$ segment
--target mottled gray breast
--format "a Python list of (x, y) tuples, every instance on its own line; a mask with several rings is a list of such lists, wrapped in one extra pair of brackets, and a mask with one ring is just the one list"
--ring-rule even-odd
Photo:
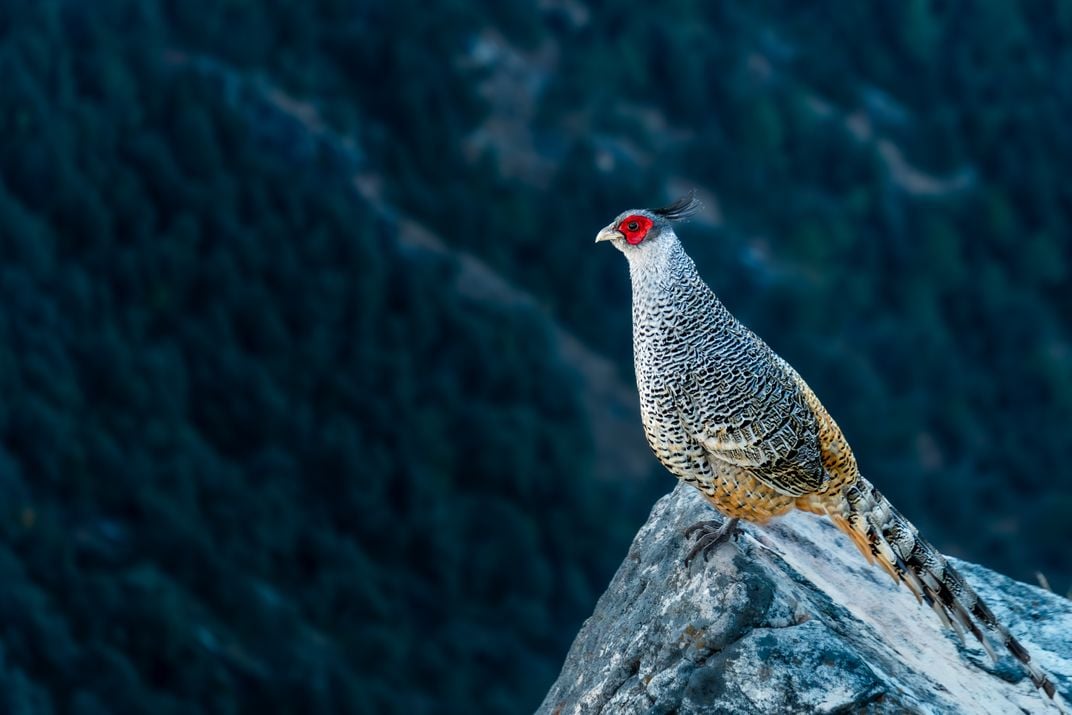
[(699, 277), (684, 251), (670, 259), (680, 263), (658, 281), (640, 282), (634, 274), (634, 353), (642, 413), (648, 439), (659, 458), (678, 475), (697, 460), (684, 458), (699, 446), (708, 457), (739, 467), (780, 492), (796, 496), (816, 491), (827, 479), (820, 459), (817, 420), (784, 362), (759, 338), (738, 322)]

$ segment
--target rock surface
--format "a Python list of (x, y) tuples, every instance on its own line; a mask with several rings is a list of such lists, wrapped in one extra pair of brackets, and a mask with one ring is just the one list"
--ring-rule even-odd
[[(870, 567), (848, 539), (826, 520), (800, 512), (765, 527), (746, 526), (744, 536), (719, 546), (706, 564), (699, 558), (687, 570), (682, 561), (689, 548), (682, 531), (694, 522), (715, 517), (697, 491), (682, 484), (656, 505), (610, 585), (574, 641), (560, 674), (541, 706), (540, 714), (595, 713), (783, 713), (902, 712), (1029, 713), (1070, 711), (1066, 701), (1051, 702), (1035, 689), (1008, 655), (995, 667), (977, 644), (962, 645), (954, 634), (944, 630), (934, 614), (877, 568)], [(1066, 698), (1072, 693), (1072, 601), (965, 562), (953, 562), (1050, 675)]]

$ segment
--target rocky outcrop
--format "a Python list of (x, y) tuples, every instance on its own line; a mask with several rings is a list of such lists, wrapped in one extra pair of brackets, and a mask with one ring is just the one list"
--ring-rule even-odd
[[(896, 587), (885, 573), (869, 566), (851, 543), (831, 523), (807, 514), (794, 514), (765, 528), (747, 526), (741, 538), (720, 545), (705, 564), (701, 558), (684, 567), (686, 526), (714, 515), (696, 490), (682, 485), (657, 503), (611, 583), (573, 643), (562, 670), (538, 711), (543, 714), (590, 713), (733, 713), (951, 712), (982, 713), (1058, 712), (1068, 704), (1050, 701), (1024, 677), (1011, 656), (994, 665), (976, 643), (963, 644), (905, 589)], [(1072, 690), (1072, 601), (959, 560), (955, 564), (1052, 677), (1066, 698)]]

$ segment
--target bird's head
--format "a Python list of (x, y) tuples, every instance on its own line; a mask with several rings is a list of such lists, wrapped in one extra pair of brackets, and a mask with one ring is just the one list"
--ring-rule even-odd
[(672, 223), (686, 218), (698, 212), (702, 207), (694, 192), (690, 192), (670, 205), (662, 208), (629, 210), (618, 215), (613, 221), (596, 235), (596, 242), (608, 241), (632, 262), (643, 259), (653, 253), (660, 253), (667, 248), (667, 244), (676, 242), (677, 238), (672, 228)]

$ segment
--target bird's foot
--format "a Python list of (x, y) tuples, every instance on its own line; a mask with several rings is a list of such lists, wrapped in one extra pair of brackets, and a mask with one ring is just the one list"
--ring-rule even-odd
[(732, 535), (735, 539), (741, 532), (737, 518), (727, 518), (721, 522), (710, 520), (698, 522), (687, 528), (684, 533), (686, 539), (690, 539), (695, 534), (699, 533), (696, 542), (684, 559), (684, 563), (687, 569), (696, 556), (702, 554), (706, 562), (714, 548)]

